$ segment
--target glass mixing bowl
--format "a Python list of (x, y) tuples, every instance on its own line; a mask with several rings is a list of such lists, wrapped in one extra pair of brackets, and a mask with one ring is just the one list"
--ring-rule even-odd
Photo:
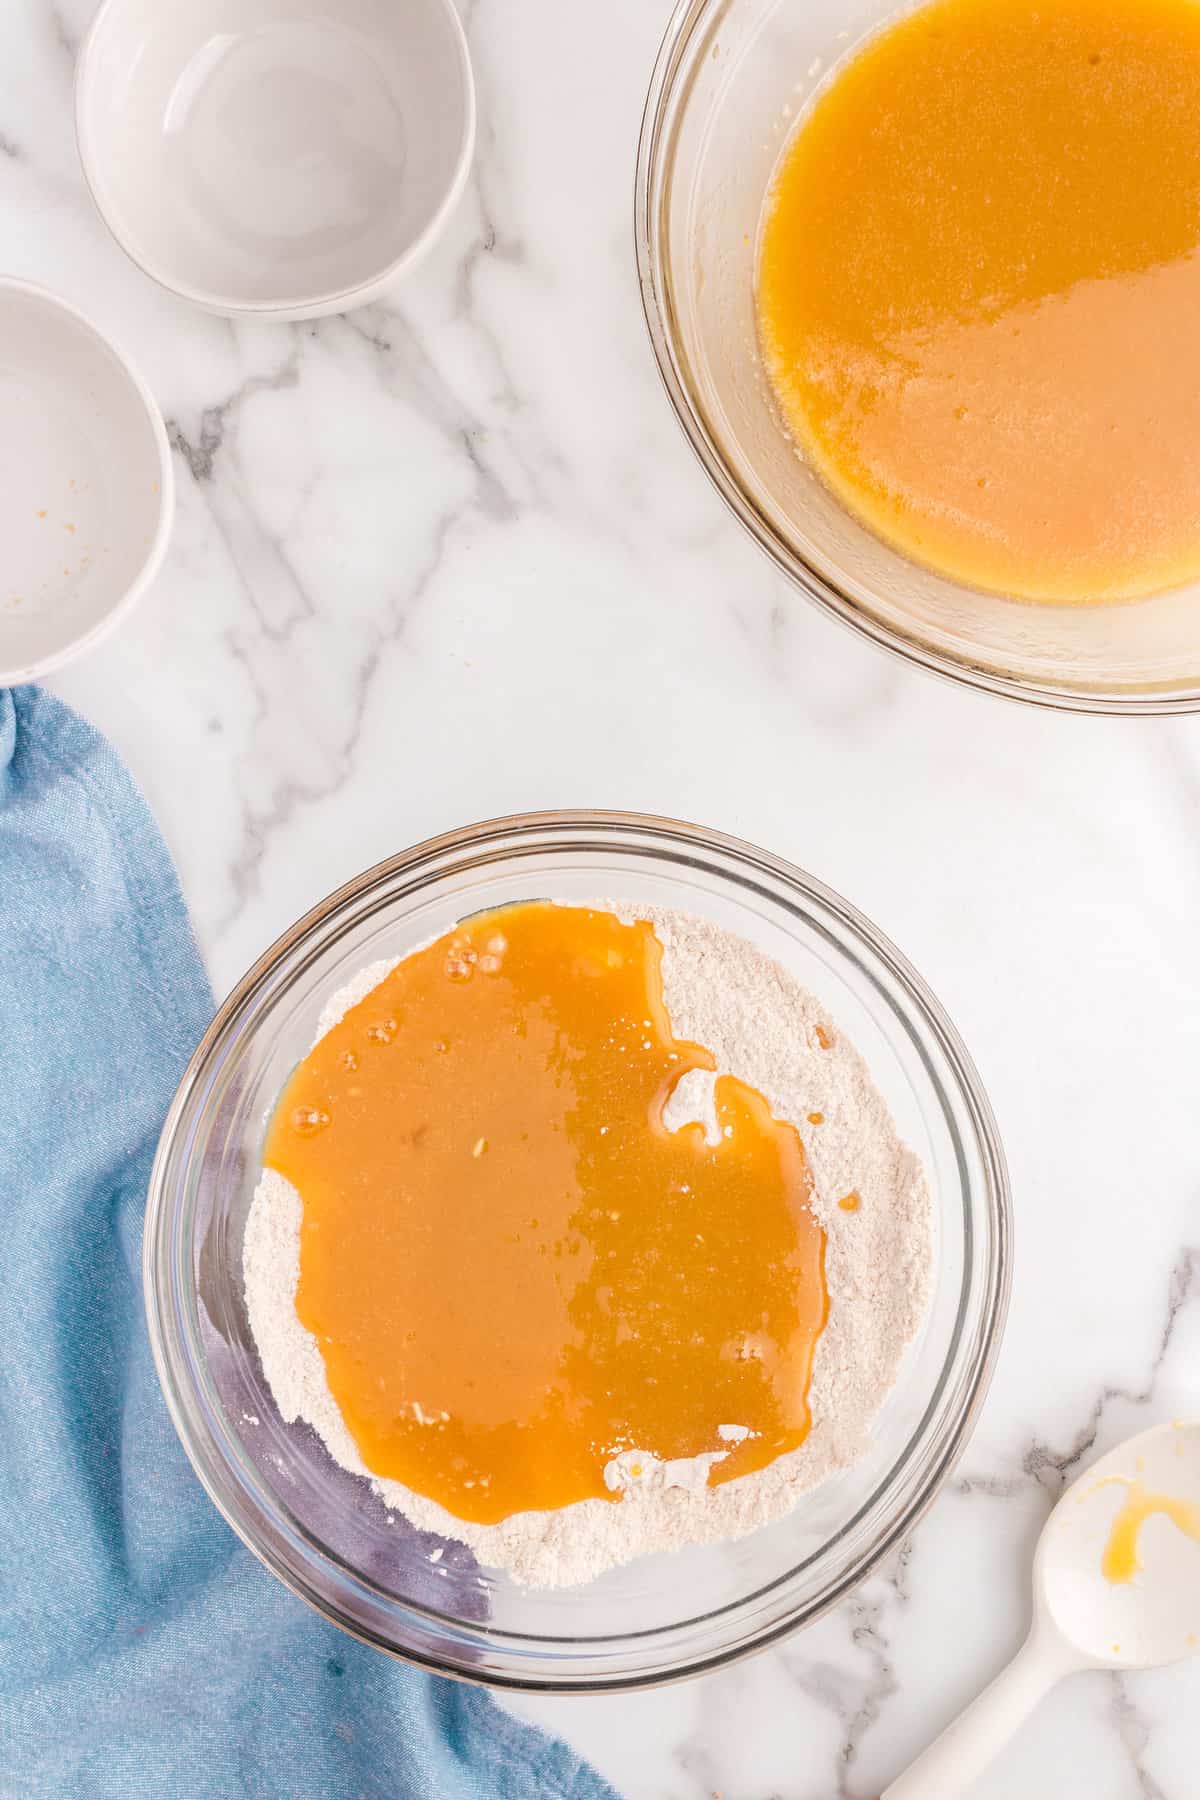
[[(162, 1385), (176, 1426), (204, 1486), (235, 1531), (285, 1584), (353, 1635), (441, 1672), (503, 1687), (560, 1691), (636, 1687), (718, 1665), (813, 1619), (844, 1595), (908, 1534), (954, 1464), (986, 1388), (1006, 1307), (1010, 1225), (1005, 1166), (988, 1104), (956, 1031), (914, 971), (850, 905), (800, 871), (750, 846), (698, 828), (629, 814), (541, 814), (486, 823), (430, 841), (368, 871), (319, 905), (262, 957), (223, 1005), (189, 1066), (167, 1119), (151, 1183), (144, 1243), (149, 1328)], [(758, 944), (800, 977), (857, 1045), (929, 1176), (937, 1227), (932, 1306), (862, 1459), (806, 1496), (789, 1517), (740, 1542), (648, 1557), (577, 1589), (531, 1591), (387, 1513), (364, 1482), (335, 1466), (309, 1428), (281, 1422), (250, 1338), (243, 1297), (242, 1242), (268, 1117), (286, 1077), (311, 1044), (323, 1003), (367, 962), (400, 955), (477, 910), (539, 897), (586, 900), (606, 895), (699, 913)]]
[(807, 596), (866, 636), (930, 670), (1006, 695), (1074, 709), (1107, 712), (1176, 712), (1200, 707), (1200, 589), (1194, 586), (1131, 604), (1090, 608), (1023, 604), (969, 589), (911, 563), (855, 520), (817, 476), (779, 422), (760, 360), (755, 323), (755, 263), (761, 210), (778, 156), (798, 118), (831, 69), (903, 5), (894, 0), (679, 0), (655, 67), (643, 120), (636, 185), (636, 243), (644, 308), (662, 376), (690, 443), (724, 500), (762, 548)]

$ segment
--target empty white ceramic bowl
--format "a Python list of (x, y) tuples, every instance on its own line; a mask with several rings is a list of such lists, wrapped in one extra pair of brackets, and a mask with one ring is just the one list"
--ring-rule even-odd
[(140, 267), (174, 293), (216, 313), (302, 319), (348, 309), (374, 299), (429, 246), (462, 189), (474, 144), (474, 87), (463, 29), (451, 0), (114, 0), (103, 0), (81, 54), (76, 77), (76, 117), (81, 160), (97, 206), (120, 244)]
[(162, 561), (168, 541), (174, 494), (170, 454), (163, 422), (148, 389), (119, 352), (75, 308), (38, 286), (0, 279), (0, 546), (0, 686), (12, 685), (50, 672), (100, 639), (131, 609)]

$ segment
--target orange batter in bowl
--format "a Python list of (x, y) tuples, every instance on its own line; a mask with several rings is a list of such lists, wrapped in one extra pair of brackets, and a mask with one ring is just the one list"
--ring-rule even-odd
[(879, 34), (836, 75), (786, 149), (763, 220), (757, 306), (764, 357), (785, 422), (826, 482), (863, 521), (905, 554), (963, 583), (1018, 598), (1074, 604), (1135, 598), (1200, 577), (1200, 10), (1194, 0), (937, 0)]
[[(404, 961), (313, 1048), (288, 1083), (271, 1125), (263, 1161), (295, 1186), (303, 1205), (297, 1314), (320, 1344), (330, 1388), (366, 1465), (476, 1524), (606, 1496), (605, 1465), (628, 1449), (667, 1459), (724, 1452), (711, 1481), (754, 1472), (805, 1439), (812, 1355), (827, 1316), (823, 1233), (810, 1208), (811, 1182), (799, 1136), (752, 1087), (725, 1075), (715, 1080), (716, 1141), (697, 1122), (668, 1130), (663, 1111), (684, 1074), (714, 1067), (705, 1048), (675, 1039), (662, 1001), (661, 947), (649, 923), (623, 923), (607, 911), (533, 903), (478, 916)], [(749, 1431), (731, 1446), (722, 1424)]]

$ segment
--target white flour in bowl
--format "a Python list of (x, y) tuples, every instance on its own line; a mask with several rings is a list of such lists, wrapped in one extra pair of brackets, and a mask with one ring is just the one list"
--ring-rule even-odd
[[(668, 1463), (631, 1450), (609, 1463), (604, 1478), (620, 1501), (587, 1500), (550, 1512), (521, 1513), (493, 1526), (468, 1523), (394, 1481), (369, 1474), (330, 1391), (319, 1345), (295, 1313), (302, 1207), (294, 1187), (271, 1169), (264, 1169), (246, 1225), (244, 1263), (248, 1315), (265, 1376), (283, 1420), (310, 1423), (338, 1465), (369, 1480), (384, 1502), (420, 1528), (464, 1543), (479, 1559), (530, 1586), (580, 1584), (643, 1553), (741, 1537), (789, 1512), (801, 1495), (864, 1452), (872, 1419), (896, 1379), (903, 1352), (920, 1325), (928, 1299), (933, 1251), (930, 1201), (923, 1168), (902, 1141), (862, 1059), (815, 1001), (786, 970), (751, 944), (696, 916), (598, 900), (624, 920), (648, 919), (662, 943), (664, 998), (676, 1036), (707, 1046), (720, 1068), (755, 1088), (801, 1134), (813, 1178), (813, 1208), (825, 1232), (829, 1319), (816, 1345), (810, 1391), (811, 1430), (802, 1445), (761, 1471), (709, 1488), (708, 1469), (721, 1452)], [(677, 1086), (665, 1118), (670, 1126), (698, 1118), (714, 1131), (711, 1077), (695, 1071)], [(330, 1001), (319, 1021), (317, 1041), (396, 966), (383, 961), (365, 969)], [(745, 1432), (733, 1419), (719, 1433), (731, 1445)], [(853, 1193), (860, 1204), (851, 1212), (838, 1203)]]

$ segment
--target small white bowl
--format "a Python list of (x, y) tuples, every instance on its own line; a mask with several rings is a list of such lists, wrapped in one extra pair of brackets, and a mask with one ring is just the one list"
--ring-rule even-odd
[(0, 546), (0, 686), (13, 685), (49, 673), (101, 639), (129, 612), (163, 561), (175, 499), (170, 453), (162, 418), (148, 389), (121, 354), (77, 309), (40, 287), (0, 278)]
[(171, 292), (215, 313), (297, 319), (340, 311), (372, 301), (432, 243), (464, 185), (475, 140), (474, 86), (464, 32), (450, 0), (103, 0), (81, 53), (76, 78), (76, 126), (83, 169), (100, 212), (130, 258)]

